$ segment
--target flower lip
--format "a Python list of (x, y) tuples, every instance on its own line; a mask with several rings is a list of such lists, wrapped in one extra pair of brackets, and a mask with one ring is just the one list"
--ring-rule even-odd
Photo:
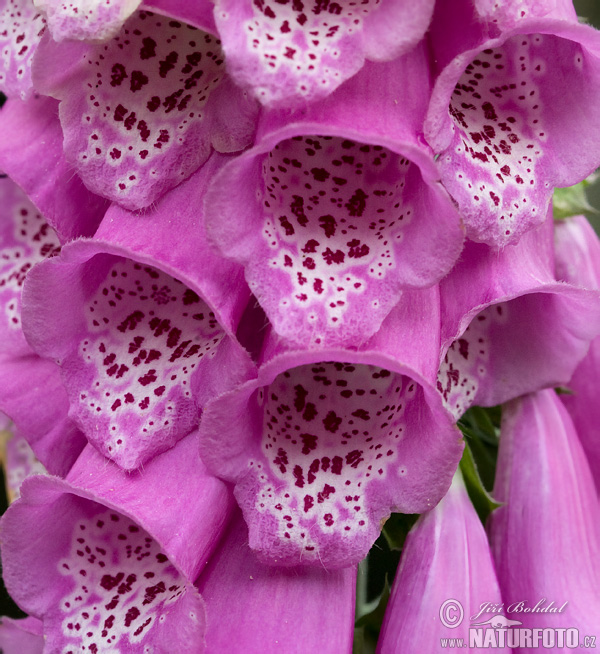
[[(442, 35), (432, 37), (440, 72), (435, 84), (425, 122), (425, 138), (439, 157), (438, 164), (443, 183), (457, 202), (470, 238), (500, 248), (517, 241), (524, 232), (543, 222), (554, 186), (569, 186), (581, 180), (597, 166), (589, 143), (600, 140), (600, 134), (592, 113), (581, 107), (594, 107), (598, 101), (596, 78), (600, 77), (598, 33), (588, 26), (553, 18), (524, 19), (499, 37), (491, 38), (481, 26), (470, 25), (462, 50), (454, 43), (439, 44)], [(567, 87), (569, 98), (577, 97), (577, 109), (564, 100)], [(439, 26), (433, 29), (434, 34), (447, 27), (438, 19)]]
[(204, 567), (218, 543), (233, 508), (231, 493), (224, 484), (209, 474), (197, 455), (195, 436), (191, 435), (170, 451), (155, 459), (142, 470), (132, 474), (123, 472), (88, 445), (65, 480), (54, 477), (32, 477), (23, 484), (21, 499), (13, 504), (2, 520), (2, 554), (6, 583), (16, 601), (30, 613), (43, 619), (47, 638), (57, 651), (77, 637), (88, 646), (96, 639), (115, 647), (120, 636), (127, 638), (133, 651), (140, 651), (149, 638), (159, 651), (175, 650), (189, 654), (203, 653), (204, 605), (192, 583)]
[[(235, 314), (242, 310), (231, 301), (219, 310), (203, 299), (204, 280), (193, 280), (147, 254), (122, 245), (100, 240), (80, 240), (66, 245), (50, 267), (40, 265), (29, 275), (24, 292), (23, 318), (29, 343), (43, 356), (55, 358), (62, 366), (63, 382), (69, 394), (70, 414), (90, 440), (108, 456), (127, 469), (133, 469), (172, 445), (197, 425), (201, 407), (209, 398), (228, 388), (229, 384), (253, 374), (254, 365), (234, 336)], [(48, 313), (48, 324), (40, 320), (43, 306)], [(235, 299), (243, 305), (244, 290)], [(58, 301), (62, 313), (55, 313)], [(52, 305), (43, 298), (53, 297)], [(178, 308), (165, 309), (165, 304)]]
[[(400, 86), (393, 75), (390, 89), (381, 70), (370, 79), (367, 68), (323, 103), (291, 116), (281, 111), (264, 112), (255, 146), (229, 162), (215, 177), (207, 194), (206, 209), (208, 235), (225, 256), (243, 264), (249, 285), (280, 336), (302, 345), (348, 346), (368, 340), (398, 300), (403, 289), (429, 287), (450, 271), (464, 242), (459, 217), (442, 186), (436, 182), (437, 172), (430, 149), (418, 137), (419, 107), (424, 108), (423, 89), (418, 89), (406, 108), (393, 103)], [(379, 114), (369, 98), (379, 88), (390, 99)], [(400, 69), (403, 74), (422, 70), (417, 54)], [(384, 200), (393, 199), (394, 210), (385, 213)], [(362, 110), (373, 121), (354, 118)], [(225, 190), (232, 185), (239, 191), (233, 196)], [(392, 74), (394, 65), (381, 65)]]
[(432, 382), (428, 364), (419, 371), (417, 361), (403, 361), (375, 338), (360, 351), (338, 348), (302, 352), (276, 339), (279, 346), (260, 367), (258, 377), (208, 403), (199, 431), (201, 457), (215, 474), (236, 483), (235, 494), (249, 526), (251, 547), (267, 562), (287, 566), (303, 564), (339, 568), (362, 559), (380, 532), (380, 522), (393, 510), (411, 513), (430, 509), (448, 488), (462, 449), (461, 439)]
[[(297, 3), (265, 2), (259, 4), (240, 0), (221, 0), (216, 3), (215, 19), (229, 59), (232, 74), (240, 84), (250, 88), (256, 97), (266, 106), (296, 106), (325, 97), (362, 69), (366, 58), (378, 61), (392, 60), (407, 52), (420, 41), (430, 21), (434, 3), (430, 0), (424, 0), (417, 5), (405, 0), (366, 0), (359, 4), (346, 2), (325, 4), (318, 2)], [(400, 25), (401, 29), (390, 27)]]
[(218, 37), (185, 24), (141, 10), (130, 17), (116, 36), (105, 44), (96, 45), (69, 41), (58, 43), (45, 36), (39, 44), (34, 71), (36, 88), (42, 93), (60, 99), (60, 117), (64, 135), (64, 151), (67, 159), (90, 190), (131, 210), (149, 207), (169, 190), (177, 186), (205, 164), (213, 151), (234, 152), (247, 147), (252, 140), (258, 109), (257, 102), (234, 86), (225, 70), (223, 55)]

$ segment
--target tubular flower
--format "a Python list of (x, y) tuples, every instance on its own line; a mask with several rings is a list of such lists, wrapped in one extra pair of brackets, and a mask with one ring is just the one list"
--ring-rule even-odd
[[(126, 469), (134, 469), (174, 444), (197, 426), (203, 404), (252, 374), (254, 365), (233, 334), (249, 295), (236, 265), (217, 259), (205, 243), (194, 198), (201, 198), (206, 179), (219, 163), (214, 161), (162, 200), (152, 214), (137, 215), (113, 205), (93, 239), (67, 243), (59, 256), (33, 269), (28, 276), (24, 297), (24, 321), (28, 340), (39, 354), (58, 361), (70, 404), (69, 415), (100, 451)], [(180, 233), (190, 234), (185, 244), (178, 241)]]
[[(486, 534), (468, 496), (461, 476), (458, 472), (449, 491), (436, 507), (422, 516), (408, 535), (387, 607), (377, 650), (377, 654), (399, 654), (403, 652), (439, 652), (442, 638), (466, 635), (469, 624), (485, 604), (500, 605), (502, 600)], [(482, 648), (466, 646), (455, 649), (450, 644), (449, 651), (486, 651)], [(464, 625), (464, 630), (455, 630), (460, 624), (459, 619)], [(509, 651), (508, 647), (499, 647), (495, 651)]]
[(128, 20), (116, 37), (101, 45), (67, 42), (57, 43), (46, 36), (38, 46), (34, 76), (37, 91), (61, 100), (60, 113), (66, 157), (89, 189), (132, 210), (148, 207), (168, 190), (180, 183), (206, 162), (212, 151), (231, 152), (240, 150), (250, 144), (255, 127), (256, 104), (233, 85), (226, 72), (219, 39), (207, 31), (145, 11), (138, 11)]
[(404, 0), (370, 0), (360, 3), (323, 2), (319, 0), (287, 2), (269, 1), (258, 3), (247, 0), (218, 0), (215, 4), (215, 19), (234, 79), (242, 85), (251, 88), (254, 94), (263, 104), (297, 106), (325, 97), (362, 68), (366, 61), (390, 61), (408, 51), (421, 40), (430, 22), (434, 3), (430, 0), (414, 3)]
[[(258, 377), (208, 403), (200, 427), (200, 454), (213, 473), (236, 484), (235, 493), (249, 528), (250, 545), (265, 562), (283, 566), (310, 565), (338, 568), (360, 561), (379, 534), (381, 521), (393, 511), (418, 512), (431, 508), (446, 492), (462, 450), (460, 437), (433, 386), (438, 357), (437, 288), (406, 294), (375, 336), (360, 349), (298, 350), (271, 334), (266, 343)], [(418, 334), (427, 336), (417, 341), (410, 338)]]
[(283, 651), (287, 654), (303, 654), (309, 650), (322, 654), (350, 654), (352, 650), (356, 572), (355, 566), (336, 571), (299, 567), (288, 569), (277, 568), (261, 563), (247, 546), (248, 533), (242, 517), (238, 512), (218, 549), (197, 582), (206, 606), (206, 649), (212, 654), (230, 654), (233, 642), (246, 654), (263, 654)]
[[(437, 155), (442, 181), (458, 204), (469, 238), (499, 248), (518, 241), (521, 235), (544, 220), (554, 186), (570, 186), (590, 174), (597, 165), (596, 153), (600, 145), (600, 129), (593, 110), (600, 100), (600, 42), (596, 30), (565, 18), (565, 12), (551, 12), (540, 18), (533, 13), (513, 24), (503, 18), (498, 25), (480, 21), (471, 2), (461, 1), (453, 3), (438, 3), (430, 36), (439, 71), (425, 124), (425, 137)], [(505, 3), (495, 3), (497, 16), (510, 11)]]
[[(513, 401), (504, 407), (494, 497), (504, 504), (490, 516), (490, 538), (503, 599), (509, 605), (524, 601), (530, 608), (543, 599), (547, 607), (563, 608), (560, 612), (522, 612), (518, 617), (526, 628), (578, 628), (581, 634), (595, 634), (600, 606), (597, 564), (600, 547), (598, 524), (599, 509), (598, 498), (588, 464), (568, 414), (553, 390), (545, 390)], [(562, 574), (551, 574), (559, 569)]]
[(584, 357), (590, 342), (600, 331), (600, 306), (598, 293), (555, 281), (553, 273), (554, 260), (553, 251), (552, 220), (525, 234), (517, 245), (508, 246), (499, 253), (485, 244), (467, 243), (460, 261), (440, 285), (442, 313), (442, 350), (444, 354), (438, 377), (438, 387), (448, 408), (458, 417), (471, 405), (493, 406), (537, 389), (567, 383), (579, 361)]
[[(196, 440), (192, 437), (180, 442), (178, 446), (149, 464), (143, 472), (131, 476), (106, 461), (89, 445), (65, 479), (36, 476), (25, 481), (21, 489), (21, 499), (12, 505), (2, 521), (2, 556), (5, 580), (12, 595), (30, 614), (43, 620), (47, 651), (76, 652), (177, 652), (196, 654), (204, 652), (205, 613), (203, 601), (192, 583), (216, 545), (228, 518), (231, 506), (230, 495), (223, 484), (206, 473), (200, 461), (193, 454)], [(140, 497), (153, 497), (153, 502), (140, 502)]]
[[(428, 96), (428, 73), (425, 50), (420, 46), (410, 54), (390, 64), (368, 66), (324, 102), (291, 116), (285, 111), (263, 112), (255, 147), (233, 159), (214, 179), (206, 200), (207, 230), (224, 255), (244, 264), (247, 281), (280, 336), (306, 347), (361, 345), (375, 333), (405, 289), (431, 286), (447, 273), (461, 251), (463, 236), (458, 215), (438, 182), (433, 157), (418, 135)], [(393, 98), (401, 97), (407, 84), (414, 93), (400, 105)], [(236, 194), (226, 191), (233, 185)]]

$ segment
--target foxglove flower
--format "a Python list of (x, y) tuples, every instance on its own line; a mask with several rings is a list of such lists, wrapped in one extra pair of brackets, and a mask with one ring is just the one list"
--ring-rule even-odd
[(201, 201), (206, 184), (220, 164), (217, 156), (189, 180), (164, 197), (154, 210), (143, 215), (130, 213), (113, 204), (93, 239), (75, 241), (64, 246), (60, 255), (30, 270), (25, 286), (23, 315), (27, 339), (38, 353), (59, 362), (70, 404), (69, 415), (100, 451), (126, 469), (134, 469), (174, 444), (197, 426), (203, 403), (253, 374), (254, 365), (233, 334), (249, 296), (240, 268), (215, 256), (206, 244), (202, 229)]
[[(524, 628), (576, 628), (582, 636), (597, 633), (597, 617), (600, 613), (599, 583), (597, 561), (600, 553), (599, 502), (588, 464), (568, 414), (553, 390), (545, 390), (513, 401), (503, 408), (499, 454), (494, 489), (494, 498), (504, 504), (490, 515), (490, 538), (503, 599), (508, 606), (520, 602), (531, 608), (543, 599), (546, 608), (566, 606), (562, 612), (523, 612), (513, 616), (522, 621)], [(524, 648), (525, 653), (536, 650)]]
[(197, 583), (206, 605), (206, 649), (211, 654), (229, 654), (234, 647), (246, 654), (264, 654), (274, 652), (297, 654), (312, 651), (322, 654), (350, 654), (352, 650), (356, 577), (356, 567), (349, 567), (336, 571), (308, 568), (281, 569), (261, 563), (247, 546), (248, 531), (239, 513)]
[(438, 377), (438, 387), (448, 408), (458, 417), (472, 404), (492, 406), (540, 388), (566, 384), (600, 328), (600, 298), (597, 292), (586, 290), (555, 281), (554, 272), (552, 221), (548, 222), (525, 234), (517, 245), (508, 246), (499, 252), (484, 244), (467, 243), (460, 261), (440, 285), (442, 312), (442, 345), (444, 355)]
[(1, 0), (0, 5), (0, 52), (2, 60), (0, 68), (0, 91), (4, 92), (8, 97), (19, 97), (23, 99), (29, 98), (33, 90), (31, 76), (31, 61), (45, 27), (46, 23), (44, 16), (33, 4), (32, 0)]
[(42, 632), (42, 622), (34, 618), (27, 618), (19, 620), (4, 617), (0, 619), (0, 650), (7, 654), (43, 654), (44, 646), (44, 640)]
[[(501, 32), (495, 23), (480, 22), (472, 2), (462, 0), (452, 3), (438, 3), (431, 30), (430, 39), (439, 71), (425, 124), (425, 137), (436, 153), (443, 182), (459, 206), (470, 239), (500, 248), (517, 241), (523, 233), (544, 221), (554, 186), (571, 186), (586, 176), (598, 165), (597, 154), (600, 145), (600, 130), (594, 109), (600, 101), (600, 41), (597, 31), (574, 20), (565, 20), (565, 11), (551, 12), (542, 17), (530, 16), (512, 24), (508, 18), (516, 3), (495, 3), (494, 14), (500, 16)], [(478, 5), (488, 17), (491, 3), (481, 1)], [(539, 4), (526, 2), (523, 10)]]
[(269, 0), (258, 3), (247, 0), (218, 0), (215, 4), (215, 18), (232, 74), (238, 83), (252, 89), (255, 96), (265, 105), (303, 105), (310, 101), (323, 98), (361, 69), (365, 61), (389, 61), (408, 51), (421, 40), (430, 22), (434, 4), (432, 0), (424, 0), (416, 4), (403, 0), (368, 0), (360, 4), (311, 1), (280, 2)]
[(27, 274), (35, 264), (59, 253), (60, 243), (56, 234), (22, 190), (10, 178), (0, 178), (0, 244), (2, 248), (0, 263), (0, 305), (3, 309), (0, 324), (0, 375), (4, 381), (0, 386), (0, 410), (11, 417), (21, 435), (27, 439), (38, 457), (52, 473), (61, 475), (66, 473), (84, 447), (85, 439), (67, 417), (68, 400), (60, 379), (59, 370), (53, 362), (43, 360), (33, 352), (25, 340), (21, 326), (22, 287)]
[[(440, 639), (461, 636), (468, 642), (467, 633), (470, 617), (477, 616), (484, 604), (501, 605), (502, 599), (486, 534), (479, 518), (468, 496), (461, 475), (457, 473), (449, 491), (436, 507), (421, 517), (407, 537), (387, 608), (377, 648), (377, 654), (399, 654), (403, 652), (439, 652), (442, 646)], [(459, 620), (463, 621), (463, 630), (456, 630)], [(480, 651), (465, 645), (464, 651)], [(510, 651), (505, 646), (494, 651)]]
[[(562, 396), (561, 400), (567, 408), (575, 426), (591, 467), (597, 486), (600, 487), (600, 440), (598, 436), (598, 426), (600, 422), (600, 408), (596, 399), (598, 383), (600, 379), (600, 336), (591, 342), (589, 351), (577, 368), (568, 384), (572, 394)], [(591, 289), (600, 289), (600, 242), (592, 227), (583, 216), (577, 216), (555, 224), (557, 278)]]
[[(429, 91), (426, 52), (420, 47), (401, 60), (385, 65), (370, 65), (323, 102), (291, 115), (284, 110), (263, 113), (255, 147), (233, 159), (216, 177), (209, 190), (206, 203), (208, 232), (223, 254), (245, 265), (248, 283), (279, 335), (303, 346), (348, 346), (364, 344), (398, 301), (404, 289), (431, 286), (449, 271), (461, 250), (463, 237), (456, 211), (436, 179), (437, 174), (431, 153), (418, 137)], [(394, 98), (402, 98), (407, 84), (413, 93), (399, 104)]]
[(2, 521), (2, 558), (5, 581), (11, 595), (30, 614), (43, 620), (47, 651), (128, 652), (139, 654), (150, 651), (198, 654), (203, 652), (205, 615), (203, 601), (192, 583), (210, 556), (227, 522), (232, 504), (230, 494), (223, 484), (207, 474), (196, 453), (195, 437), (191, 436), (135, 474), (126, 474), (88, 446), (65, 480), (52, 477), (33, 476), (23, 484), (21, 498), (11, 506)]
[(46, 36), (38, 46), (34, 76), (37, 91), (61, 100), (60, 117), (65, 139), (64, 146), (66, 157), (89, 189), (132, 210), (147, 207), (205, 163), (214, 149), (223, 152), (235, 152), (249, 145), (255, 129), (256, 103), (234, 85), (225, 71), (223, 54), (217, 37), (204, 30), (144, 11), (138, 11), (126, 22), (119, 34), (105, 44), (97, 45), (73, 42), (57, 43)]
[(92, 236), (108, 207), (108, 202), (87, 190), (66, 160), (62, 152), (63, 137), (58, 116), (58, 104), (55, 100), (37, 96), (25, 102), (15, 99), (9, 100), (0, 113), (0, 169), (21, 187), (62, 241), (82, 236)]
[(201, 457), (214, 473), (236, 484), (234, 491), (249, 528), (250, 545), (266, 563), (286, 566), (310, 565), (338, 568), (354, 564), (364, 557), (379, 534), (381, 523), (392, 511), (419, 512), (432, 508), (447, 490), (462, 450), (461, 438), (433, 385), (439, 354), (438, 294), (436, 286), (426, 291), (407, 292), (376, 335), (361, 348), (310, 350), (296, 349), (271, 332), (266, 342), (258, 377), (208, 403), (200, 427)]

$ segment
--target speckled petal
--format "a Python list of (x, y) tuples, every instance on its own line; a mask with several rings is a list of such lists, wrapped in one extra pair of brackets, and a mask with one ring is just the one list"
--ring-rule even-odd
[[(256, 103), (229, 82), (218, 37), (186, 24), (145, 11), (138, 11), (128, 20), (118, 35), (102, 46), (65, 42), (58, 44), (46, 37), (41, 43), (34, 74), (37, 89), (60, 100), (60, 116), (65, 138), (64, 146), (67, 159), (75, 168), (88, 188), (132, 210), (147, 207), (169, 189), (179, 184), (205, 163), (214, 147), (228, 152), (240, 150), (249, 145), (255, 128)], [(226, 124), (220, 119), (221, 111), (227, 116)]]
[(62, 151), (63, 136), (58, 117), (58, 103), (50, 98), (36, 96), (25, 102), (18, 100), (10, 100), (4, 105), (0, 114), (0, 169), (22, 188), (37, 208), (63, 241), (82, 236), (92, 236), (109, 205), (106, 200), (88, 191), (65, 158)]
[(206, 635), (207, 651), (213, 654), (230, 654), (233, 642), (245, 654), (304, 654), (309, 651), (324, 654), (351, 654), (352, 648), (356, 575), (356, 567), (335, 571), (301, 568), (283, 569), (270, 566), (260, 562), (248, 546), (248, 532), (240, 513), (232, 523), (228, 532), (197, 584), (206, 605)]
[(55, 232), (21, 189), (9, 178), (0, 178), (0, 304), (2, 315), (0, 319), (0, 359), (31, 351), (24, 338), (21, 327), (21, 292), (26, 275), (33, 265), (60, 253), (60, 243)]
[(33, 0), (0, 0), (0, 91), (9, 97), (15, 97), (23, 99), (29, 98), (33, 91), (31, 76), (31, 61), (38, 45), (46, 23), (42, 14), (34, 7)]
[(37, 263), (57, 254), (61, 246), (54, 231), (19, 187), (10, 178), (1, 178), (0, 184), (0, 305), (3, 315), (0, 324), (0, 409), (14, 420), (20, 433), (26, 438), (38, 456), (54, 474), (65, 474), (81, 451), (84, 443), (83, 437), (67, 418), (68, 401), (60, 380), (59, 370), (56, 365), (35, 355), (25, 340), (21, 326), (21, 298), (23, 283), (30, 269)]
[(438, 378), (438, 387), (448, 408), (458, 417), (473, 403), (485, 406), (495, 405), (540, 388), (567, 384), (574, 370), (600, 329), (600, 297), (598, 293), (555, 281), (553, 273), (552, 221), (526, 233), (517, 245), (507, 246), (500, 252), (484, 244), (467, 243), (460, 261), (440, 285), (442, 305), (442, 341), (444, 356)]
[(52, 36), (55, 41), (71, 40), (82, 40), (96, 42), (105, 41), (115, 36), (120, 30), (123, 24), (139, 6), (143, 0), (34, 0), (36, 7), (44, 13)]
[(44, 645), (45, 643), (42, 632), (42, 622), (34, 618), (26, 618), (17, 620), (6, 617), (2, 617), (0, 621), (0, 649), (6, 654), (43, 654)]
[(157, 458), (140, 473), (129, 475), (104, 459), (89, 446), (65, 481), (48, 477), (33, 477), (22, 485), (22, 498), (13, 504), (2, 521), (2, 559), (7, 588), (16, 601), (33, 615), (43, 619), (48, 651), (74, 651), (140, 654), (150, 651), (160, 654), (176, 651), (185, 654), (201, 654), (204, 650), (204, 605), (192, 581), (206, 563), (226, 523), (231, 505), (230, 494), (222, 483), (207, 474), (197, 456), (194, 437), (181, 441), (178, 447)]
[[(598, 634), (597, 617), (600, 613), (599, 582), (597, 561), (600, 553), (598, 498), (586, 459), (569, 416), (553, 390), (546, 390), (516, 400), (503, 408), (499, 455), (493, 496), (504, 505), (492, 512), (490, 519), (490, 539), (503, 598), (506, 603), (524, 602), (530, 607), (541, 601), (547, 608), (552, 601), (555, 607), (564, 607), (560, 613), (522, 613), (512, 616), (522, 621), (523, 628), (566, 628), (579, 629), (579, 634)], [(520, 651), (533, 654), (536, 648), (524, 648)], [(560, 574), (550, 574), (560, 569)]]
[[(418, 47), (408, 56), (390, 64), (370, 65), (322, 103), (292, 115), (281, 110), (264, 113), (255, 147), (232, 160), (213, 181), (206, 203), (208, 233), (225, 255), (245, 265), (247, 281), (274, 326), (283, 337), (303, 345), (332, 346), (364, 343), (378, 328), (405, 289), (432, 285), (447, 273), (455, 261), (464, 241), (458, 215), (438, 182), (431, 152), (418, 139), (428, 95), (428, 74), (424, 50)], [(400, 104), (393, 100), (403, 96), (405, 85), (411, 85), (412, 95)]]
[(99, 450), (125, 468), (134, 469), (196, 428), (202, 406), (209, 399), (251, 375), (255, 366), (233, 335), (250, 293), (243, 281), (241, 268), (214, 255), (205, 241), (202, 229), (201, 202), (205, 185), (219, 163), (214, 160), (191, 179), (164, 197), (153, 212), (140, 215), (112, 206), (93, 240), (81, 240), (65, 245), (60, 256), (32, 270), (25, 286), (23, 314), (26, 336), (38, 354), (58, 360), (69, 399), (70, 415)]
[(475, 20), (468, 2), (440, 4), (432, 27), (431, 42), (440, 71), (433, 93), (425, 128), (425, 136), (437, 155), (442, 181), (458, 204), (470, 239), (502, 248), (507, 244), (517, 242), (521, 235), (544, 220), (554, 186), (570, 186), (588, 175), (599, 163), (600, 126), (592, 109), (600, 103), (600, 34), (590, 27), (552, 17), (524, 19), (495, 39)]
[(405, 0), (366, 0), (360, 3), (313, 0), (308, 1), (296, 0), (252, 2), (248, 0), (217, 0), (215, 10), (215, 18), (233, 76), (242, 85), (251, 88), (254, 94), (263, 104), (296, 106), (325, 97), (362, 68), (365, 58), (378, 61), (394, 59), (410, 49), (422, 38), (429, 24), (433, 9), (432, 0), (415, 3)]
[(360, 349), (297, 350), (270, 333), (258, 377), (208, 404), (200, 426), (201, 456), (214, 473), (236, 484), (235, 493), (249, 528), (250, 545), (265, 562), (284, 566), (308, 565), (341, 568), (363, 559), (379, 534), (381, 522), (392, 510), (410, 513), (430, 509), (447, 490), (462, 449), (460, 437), (433, 386), (438, 354), (437, 288), (406, 293), (375, 336)]
[[(600, 380), (600, 336), (591, 342), (589, 351), (577, 368), (567, 386), (574, 394), (561, 396), (561, 400), (567, 408), (576, 428), (580, 440), (585, 451), (597, 485), (600, 489), (600, 440), (598, 436), (598, 425), (600, 425), (600, 405), (597, 401), (597, 391)], [(600, 289), (600, 242), (592, 227), (582, 215), (555, 224), (556, 259), (556, 273), (558, 279), (590, 289)]]
[[(400, 654), (406, 652), (440, 652), (440, 638), (464, 637), (466, 643), (470, 622), (482, 622), (491, 617), (490, 613), (473, 621), (484, 604), (501, 604), (502, 600), (487, 538), (482, 524), (469, 499), (461, 477), (458, 472), (449, 491), (433, 510), (422, 515), (406, 539), (378, 642), (377, 654)], [(460, 651), (486, 651), (485, 648), (465, 646)], [(461, 615), (462, 629), (454, 628), (455, 623)], [(511, 652), (504, 646), (493, 651)], [(459, 651), (449, 646), (448, 651)]]
[(490, 23), (499, 30), (512, 28), (525, 19), (537, 17), (551, 17), (577, 21), (577, 15), (572, 0), (503, 0), (499, 2), (495, 0), (474, 0), (474, 5), (477, 12), (482, 19)]

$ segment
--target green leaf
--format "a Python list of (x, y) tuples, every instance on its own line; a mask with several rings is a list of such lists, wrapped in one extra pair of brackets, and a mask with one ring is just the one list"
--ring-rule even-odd
[(381, 628), (385, 612), (390, 596), (390, 586), (386, 575), (384, 588), (379, 600), (375, 600), (373, 609), (368, 613), (359, 618), (355, 623), (353, 646), (352, 654), (374, 654), (376, 649), (377, 642)]
[(468, 441), (466, 442), (463, 456), (460, 462), (460, 467), (468, 494), (481, 520), (484, 524), (491, 512), (500, 506), (491, 496), (485, 488), (482, 482)]
[(572, 390), (567, 387), (565, 387), (559, 386), (554, 389), (557, 395), (573, 395), (575, 394)]
[(382, 532), (390, 549), (398, 551), (402, 550), (406, 537), (410, 530), (417, 520), (419, 516), (418, 514), (408, 514), (392, 513), (383, 527)]
[(553, 201), (553, 211), (555, 220), (563, 220), (574, 215), (587, 214), (597, 214), (598, 212), (588, 201), (585, 190), (590, 183), (589, 179), (587, 179), (573, 186), (565, 188), (556, 188), (554, 192)]
[(499, 430), (501, 419), (501, 407), (482, 408), (478, 407), (472, 407), (463, 415), (458, 424), (470, 447), (479, 476), (484, 486), (488, 491), (492, 490), (494, 484), (498, 445)]

